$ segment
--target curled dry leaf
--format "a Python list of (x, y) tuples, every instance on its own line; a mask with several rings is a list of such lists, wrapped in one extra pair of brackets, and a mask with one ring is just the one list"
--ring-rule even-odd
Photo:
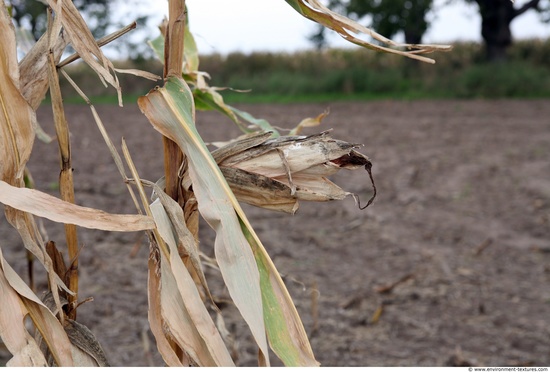
[(364, 166), (370, 171), (371, 163), (367, 156), (355, 151), (360, 145), (333, 139), (327, 131), (320, 134), (309, 136), (287, 136), (269, 140), (270, 133), (262, 133), (235, 141), (214, 151), (213, 155), (238, 200), (268, 209), (293, 213), (298, 209), (299, 200), (318, 201), (340, 200), (352, 194), (342, 189), (326, 178), (342, 169), (356, 169)]
[[(363, 47), (377, 51), (397, 54), (430, 63), (436, 63), (433, 59), (427, 58), (420, 55), (437, 51), (449, 51), (453, 47), (446, 45), (403, 44), (398, 44), (387, 38), (360, 24), (329, 9), (318, 0), (286, 0), (287, 3), (303, 16), (320, 24), (338, 33), (341, 37), (350, 42)], [(384, 45), (376, 44), (360, 39), (352, 34), (361, 34), (369, 36)], [(400, 50), (395, 48), (408, 49), (407, 51)]]
[[(114, 71), (114, 67), (111, 61), (106, 58), (76, 7), (72, 1), (48, 0), (48, 5), (55, 10), (61, 8), (61, 11), (57, 10), (57, 15), (60, 19), (61, 23), (69, 38), (72, 46), (86, 63), (93, 69), (104, 84), (106, 82), (113, 86), (117, 91), (119, 99), (119, 105), (122, 106), (121, 90), (118, 79)], [(58, 21), (57, 17), (54, 23)]]

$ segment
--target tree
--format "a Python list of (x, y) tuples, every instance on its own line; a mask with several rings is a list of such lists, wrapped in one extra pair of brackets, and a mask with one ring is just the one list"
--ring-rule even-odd
[(531, 0), (516, 8), (511, 0), (467, 0), (470, 2), (474, 1), (478, 4), (480, 13), (482, 20), (482, 31), (481, 31), (485, 46), (485, 56), (488, 61), (501, 61), (506, 59), (506, 53), (507, 49), (512, 43), (512, 33), (510, 27), (512, 21), (517, 17), (523, 14), (530, 9), (540, 10), (539, 7), (540, 0)]

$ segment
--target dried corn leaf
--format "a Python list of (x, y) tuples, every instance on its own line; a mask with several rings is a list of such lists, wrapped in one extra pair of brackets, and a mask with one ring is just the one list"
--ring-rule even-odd
[[(436, 51), (450, 51), (452, 46), (444, 45), (399, 44), (398, 44), (350, 19), (334, 12), (329, 9), (318, 0), (284, 0), (299, 13), (303, 16), (328, 28), (336, 32), (343, 38), (350, 42), (363, 47), (377, 51), (397, 54), (430, 63), (436, 62), (432, 59), (417, 55), (429, 53)], [(367, 35), (387, 46), (378, 45), (355, 37), (352, 33)], [(410, 50), (405, 51), (391, 48), (405, 48)]]
[(171, 198), (158, 186), (154, 184), (154, 188), (155, 194), (169, 217), (172, 228), (176, 236), (177, 248), (180, 257), (184, 258), (188, 258), (194, 271), (197, 275), (202, 286), (209, 298), (212, 299), (210, 291), (200, 262), (199, 249), (195, 238), (186, 225), (183, 210), (177, 202)]
[(23, 173), (31, 152), (34, 139), (33, 121), (35, 121), (35, 114), (21, 94), (19, 87), (19, 72), (16, 49), (14, 29), (9, 16), (5, 7), (0, 5), (0, 54), (0, 124), (1, 128), (0, 135), (0, 179), (14, 185), (22, 185)]
[(100, 49), (97, 43), (86, 24), (80, 13), (75, 6), (72, 1), (48, 0), (48, 3), (53, 9), (62, 8), (56, 12), (56, 18), (59, 19), (70, 40), (72, 46), (80, 56), (98, 75), (102, 82), (106, 82), (113, 86), (117, 91), (119, 99), (119, 105), (122, 105), (121, 89), (111, 61), (108, 60)]
[[(101, 346), (96, 338), (87, 327), (71, 319), (65, 318), (63, 327), (68, 337), (71, 344), (71, 350), (75, 366), (82, 367), (105, 367), (109, 365), (103, 350)], [(58, 366), (42, 337), (39, 333), (36, 337), (37, 344), (38, 342), (42, 353), (47, 359), (48, 366)], [(41, 299), (42, 303), (51, 310), (54, 315), (58, 314), (52, 292), (45, 292)], [(65, 306), (69, 303), (66, 298), (62, 297), (62, 305)]]
[(158, 88), (147, 95), (138, 99), (138, 104), (153, 126), (161, 133), (175, 142), (188, 157), (190, 176), (198, 203), (200, 213), (216, 232), (215, 249), (216, 257), (223, 277), (232, 298), (248, 325), (263, 355), (267, 357), (268, 353), (259, 283), (259, 275), (251, 249), (241, 230), (235, 209), (240, 208), (224, 178), (197, 131), (194, 122), (194, 105), (191, 91), (183, 79), (175, 77), (169, 77), (164, 88)]
[(161, 294), (162, 314), (164, 322), (179, 345), (189, 356), (195, 362), (200, 366), (233, 366), (234, 364), (213, 321), (203, 303), (194, 281), (178, 254), (178, 248), (177, 237), (173, 235), (175, 230), (170, 218), (159, 200), (151, 204), (150, 208), (156, 222), (159, 233), (170, 249), (170, 257), (166, 257), (162, 252), (160, 265), (161, 275)]
[(26, 330), (24, 322), (24, 318), (28, 314), (22, 301), (16, 291), (10, 285), (7, 281), (2, 270), (0, 270), (0, 297), (2, 300), (2, 305), (0, 309), (0, 338), (13, 356), (7, 363), (7, 366), (19, 366), (24, 367), (47, 366), (46, 361), (36, 342)]
[[(28, 314), (36, 327), (47, 344), (49, 349), (58, 365), (69, 366), (73, 366), (73, 358), (71, 350), (71, 345), (66, 333), (58, 320), (50, 310), (40, 300), (28, 286), (24, 282), (4, 259), (0, 249), (0, 280), (2, 288), (0, 297), (4, 298), (3, 293), (13, 301), (13, 292), (16, 292), (19, 299), (19, 307), (6, 307), (2, 306), (0, 309), (0, 317), (4, 317), (5, 312), (20, 308), (19, 317), (23, 314)], [(24, 328), (22, 323), (15, 323), (6, 330), (3, 329), (0, 335), (5, 341), (4, 336), (4, 332), (23, 332), (22, 328)], [(34, 346), (30, 346), (25, 352), (33, 352), (33, 359), (32, 363), (38, 363), (35, 365), (41, 365), (46, 359), (37, 357)], [(20, 361), (26, 363), (29, 361)]]
[(0, 180), (0, 202), (18, 210), (23, 211), (61, 223), (69, 223), (92, 229), (97, 229), (109, 231), (137, 231), (155, 229), (155, 222), (148, 216), (138, 215), (110, 214), (100, 210), (79, 206), (63, 201), (48, 194), (36, 190), (14, 187)]
[[(56, 40), (55, 44), (50, 48), (48, 45), (48, 39), (46, 33), (39, 39), (21, 61), (19, 65), (21, 76), (20, 81), (21, 93), (33, 110), (37, 109), (44, 98), (48, 89), (48, 62), (49, 50), (53, 54), (55, 63), (58, 63), (65, 48), (68, 43), (66, 36), (63, 30), (62, 30)], [(53, 139), (43, 131), (43, 130), (36, 122), (35, 130), (38, 138), (45, 142), (51, 142)]]
[[(152, 253), (149, 258), (148, 263), (148, 318), (151, 331), (155, 337), (157, 348), (163, 359), (168, 366), (179, 367), (183, 365), (173, 348), (171, 347), (169, 337), (165, 332), (165, 322), (162, 315), (163, 311), (161, 300), (160, 257), (156, 257), (155, 253), (159, 253), (158, 247), (152, 246)], [(152, 240), (150, 244), (155, 244)]]
[[(24, 186), (24, 176), (25, 166), (30, 156), (34, 140), (34, 133), (33, 124), (35, 120), (35, 114), (19, 90), (20, 83), (15, 44), (15, 38), (11, 20), (4, 6), (0, 6), (0, 59), (0, 160), (0, 182), (20, 187)], [(44, 243), (36, 226), (33, 216), (7, 207), (5, 213), (7, 220), (15, 227), (22, 238), (25, 247), (35, 255), (48, 271), (51, 286), (64, 285), (51, 269), (51, 261), (44, 251)], [(6, 193), (0, 193), (0, 197), (7, 197)]]
[(115, 68), (115, 71), (120, 73), (129, 74), (140, 77), (150, 80), (155, 81), (161, 80), (161, 77), (155, 74), (145, 71), (137, 69), (125, 69)]

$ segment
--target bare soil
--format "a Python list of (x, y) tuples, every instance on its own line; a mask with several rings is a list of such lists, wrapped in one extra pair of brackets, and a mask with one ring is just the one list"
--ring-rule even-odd
[[(317, 359), (325, 366), (550, 365), (550, 101), (433, 101), (274, 105), (238, 105), (242, 109), (281, 127), (294, 127), (302, 118), (315, 116), (330, 106), (331, 113), (318, 130), (334, 128), (333, 137), (366, 145), (362, 151), (372, 159), (378, 196), (372, 206), (361, 212), (351, 199), (323, 204), (303, 203), (294, 217), (250, 207), (245, 209), (287, 284), (309, 335)], [(99, 338), (112, 366), (164, 365), (148, 329), (146, 283), (148, 244), (142, 233), (112, 233), (80, 229), (80, 298), (93, 297), (94, 301), (80, 306), (77, 318)], [(119, 213), (134, 213), (133, 204), (86, 106), (69, 106), (67, 115), (71, 127), (77, 204)], [(111, 105), (97, 108), (116, 144), (124, 135), (142, 178), (156, 181), (162, 174), (163, 161), (160, 135), (151, 128), (136, 106), (129, 104), (123, 109)], [(56, 194), (59, 164), (57, 145), (37, 142), (29, 166), (39, 189)], [(232, 305), (225, 306), (227, 327), (235, 334), (238, 365), (254, 365), (257, 352), (246, 329)], [(27, 281), (25, 252), (21, 242), (2, 216), (0, 220), (1, 248), (8, 260)], [(239, 132), (228, 120), (215, 113), (198, 113), (197, 126), (207, 141), (228, 140)], [(373, 192), (366, 171), (342, 171), (333, 180), (347, 190), (359, 194), (365, 202)], [(49, 237), (63, 249), (63, 228), (45, 221)], [(39, 119), (46, 131), (54, 134), (51, 113), (45, 107), (39, 111)], [(202, 248), (210, 255), (213, 236), (205, 224), (201, 232)], [(207, 270), (219, 297), (227, 298), (216, 272)], [(45, 290), (43, 270), (36, 269), (38, 291)]]

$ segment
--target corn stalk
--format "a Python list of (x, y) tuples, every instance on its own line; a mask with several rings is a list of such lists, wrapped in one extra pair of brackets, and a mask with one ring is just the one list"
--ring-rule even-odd
[[(298, 313), (280, 275), (239, 204), (244, 202), (272, 210), (296, 213), (300, 200), (315, 201), (339, 200), (351, 194), (330, 181), (328, 177), (342, 169), (366, 168), (372, 181), (370, 159), (357, 151), (360, 145), (334, 139), (328, 131), (312, 136), (299, 136), (303, 128), (318, 126), (326, 113), (304, 120), (284, 137), (269, 122), (225, 104), (219, 88), (208, 86), (206, 73), (199, 71), (199, 60), (195, 42), (186, 24), (185, 0), (169, 0), (169, 19), (161, 27), (162, 35), (150, 44), (164, 63), (164, 85), (139, 98), (138, 105), (153, 127), (163, 135), (164, 179), (156, 182), (141, 179), (126, 142), (122, 141), (123, 157), (118, 153), (92, 103), (62, 68), (79, 57), (94, 70), (102, 83), (111, 85), (122, 98), (116, 72), (125, 72), (156, 80), (147, 72), (118, 70), (101, 52), (100, 46), (131, 29), (131, 25), (112, 36), (97, 42), (71, 1), (47, 0), (50, 10), (48, 30), (21, 62), (17, 63), (15, 34), (5, 3), (0, 1), (0, 203), (4, 204), (7, 219), (19, 233), (26, 249), (46, 268), (49, 292), (40, 299), (4, 259), (0, 246), (0, 337), (13, 355), (8, 366), (106, 366), (108, 362), (97, 340), (85, 326), (75, 321), (78, 296), (78, 245), (76, 227), (114, 231), (145, 231), (150, 241), (148, 288), (150, 326), (164, 361), (171, 366), (234, 366), (227, 347), (221, 312), (214, 304), (202, 266), (198, 237), (199, 213), (217, 234), (214, 245), (217, 265), (233, 301), (249, 328), (258, 348), (258, 365), (270, 366), (269, 349), (288, 366), (318, 366)], [(61, 73), (90, 106), (98, 127), (136, 206), (138, 213), (127, 216), (75, 205), (68, 126), (59, 85)], [(35, 136), (48, 140), (36, 121), (35, 111), (49, 88), (51, 95), (60, 160), (60, 199), (25, 186), (26, 164), (30, 156)], [(450, 48), (424, 45), (398, 45), (329, 10), (316, 0), (285, 0), (299, 13), (334, 30), (350, 41), (375, 50), (399, 54), (429, 62), (422, 54)], [(228, 117), (244, 132), (243, 137), (227, 143), (211, 153), (200, 136), (195, 120), (195, 109), (216, 110)], [(44, 242), (35, 218), (45, 218), (65, 225), (69, 266), (53, 242)], [(388, 45), (378, 46), (353, 38), (348, 31), (365, 33)], [(60, 63), (60, 56), (69, 43), (77, 53)], [(33, 336), (24, 326), (25, 317), (30, 317), (36, 330)], [(152, 202), (147, 196), (145, 187), (153, 189)], [(208, 310), (215, 312), (215, 322)]]

